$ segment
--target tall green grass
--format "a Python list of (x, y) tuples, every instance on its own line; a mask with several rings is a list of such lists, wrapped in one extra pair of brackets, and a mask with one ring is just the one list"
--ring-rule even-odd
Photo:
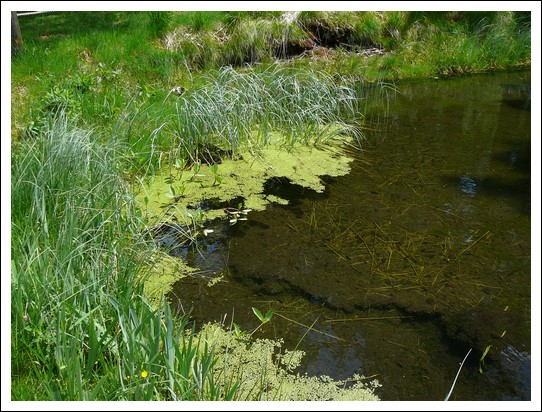
[(76, 128), (61, 114), (48, 124), (45, 133), (33, 142), (23, 142), (13, 148), (12, 166), (12, 303), (12, 375), (14, 400), (141, 400), (224, 399), (233, 396), (233, 392), (215, 384), (211, 373), (213, 364), (212, 348), (198, 349), (204, 343), (194, 339), (185, 339), (186, 318), (177, 318), (170, 311), (167, 303), (157, 308), (150, 305), (143, 295), (143, 282), (155, 251), (154, 246), (146, 243), (141, 235), (145, 223), (132, 206), (129, 192), (121, 177), (121, 147), (110, 141), (103, 143), (95, 133)]
[(171, 157), (188, 163), (202, 161), (209, 150), (226, 152), (234, 158), (240, 149), (258, 150), (272, 143), (277, 144), (288, 150), (299, 144), (306, 145), (324, 144), (339, 134), (348, 133), (360, 138), (359, 130), (365, 108), (368, 87), (362, 78), (343, 78), (339, 76), (330, 76), (323, 72), (307, 70), (292, 70), (271, 65), (268, 70), (239, 72), (230, 67), (221, 69), (216, 76), (209, 77), (205, 84), (180, 96), (172, 94), (167, 98), (175, 111), (162, 115), (164, 122), (160, 127), (160, 140), (171, 144)]

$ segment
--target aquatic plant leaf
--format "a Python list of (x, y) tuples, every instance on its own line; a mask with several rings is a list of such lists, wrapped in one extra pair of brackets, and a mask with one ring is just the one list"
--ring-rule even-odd
[(272, 317), (274, 312), (272, 311), (274, 310), (269, 310), (266, 314), (264, 320), (266, 322), (270, 321)]
[(252, 306), (252, 310), (258, 319), (263, 323), (264, 323), (264, 317), (260, 311), (257, 308), (253, 307)]
[(483, 374), (483, 370), (482, 367), (484, 364), (484, 360), (487, 355), (489, 351), (492, 346), (493, 345), (488, 345), (490, 346), (487, 346), (482, 355), (479, 362), (479, 371), (482, 375)]

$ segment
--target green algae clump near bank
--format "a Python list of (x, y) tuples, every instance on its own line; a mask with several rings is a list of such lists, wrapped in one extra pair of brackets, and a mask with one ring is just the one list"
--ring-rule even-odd
[(206, 345), (200, 345), (200, 348), (212, 347), (216, 358), (216, 372), (225, 382), (236, 381), (240, 382), (235, 395), (240, 399), (259, 401), (377, 401), (381, 400), (373, 391), (381, 385), (378, 380), (356, 374), (349, 379), (337, 380), (325, 375), (319, 376), (312, 376), (296, 373), (295, 370), (300, 364), (306, 352), (296, 349), (291, 351), (283, 347), (283, 340), (259, 339), (252, 340), (247, 332), (239, 335), (230, 330), (226, 330), (220, 325), (216, 323), (206, 323), (198, 334), (198, 338), (206, 341)]
[[(266, 194), (264, 189), (266, 181), (275, 178), (285, 178), (294, 184), (320, 192), (325, 190), (321, 176), (344, 176), (350, 171), (351, 157), (347, 156), (346, 149), (350, 139), (343, 135), (332, 139), (325, 144), (317, 146), (297, 145), (285, 148), (276, 141), (263, 148), (245, 150), (237, 155), (235, 159), (224, 159), (221, 163), (212, 165), (194, 163), (189, 169), (171, 167), (163, 168), (160, 172), (135, 186), (136, 198), (151, 224), (170, 221), (186, 224), (193, 223), (194, 211), (200, 209), (203, 202), (237, 207), (235, 200), (242, 199), (243, 209), (264, 210), (269, 203), (287, 204), (287, 200), (271, 195)], [(208, 208), (199, 219), (206, 220), (224, 216), (223, 208)]]
[(153, 305), (158, 306), (170, 291), (173, 284), (182, 278), (197, 270), (187, 265), (181, 260), (162, 252), (158, 252), (152, 257), (152, 262), (148, 262), (147, 270), (143, 275), (145, 295)]

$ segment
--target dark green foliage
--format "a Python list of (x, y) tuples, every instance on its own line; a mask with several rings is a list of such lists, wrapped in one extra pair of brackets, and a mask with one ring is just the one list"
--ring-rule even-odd
[(170, 23), (172, 17), (171, 12), (163, 11), (149, 11), (147, 13), (149, 20), (149, 30), (152, 37), (158, 37), (163, 35), (167, 30)]

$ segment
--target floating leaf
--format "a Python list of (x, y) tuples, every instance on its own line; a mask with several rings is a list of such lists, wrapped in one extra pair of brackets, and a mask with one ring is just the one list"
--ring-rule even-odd
[(493, 345), (488, 345), (490, 346), (487, 346), (483, 353), (481, 359), (480, 357), (479, 367), (479, 371), (482, 375), (483, 373), (482, 367), (484, 364), (484, 360), (487, 355), (489, 351), (492, 346)]

